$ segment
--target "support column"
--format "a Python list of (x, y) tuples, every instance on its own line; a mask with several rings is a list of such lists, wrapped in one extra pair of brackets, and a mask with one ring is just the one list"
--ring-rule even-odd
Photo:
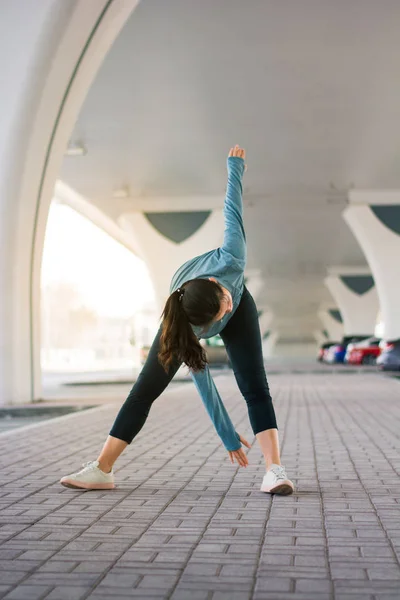
[(350, 205), (342, 215), (357, 239), (367, 259), (377, 287), (383, 324), (383, 337), (388, 340), (400, 339), (400, 269), (399, 265), (400, 249), (400, 190), (388, 191), (361, 191), (353, 190), (349, 196)]
[(325, 283), (330, 291), (340, 310), (342, 316), (345, 335), (373, 335), (375, 329), (379, 307), (378, 297), (374, 281), (369, 269), (341, 267), (329, 269), (329, 276), (325, 279)]
[(263, 309), (259, 318), (260, 328), (262, 340), (262, 347), (263, 355), (265, 359), (271, 356), (274, 347), (278, 338), (277, 332), (273, 330), (272, 325), (274, 317), (272, 311), (268, 309)]
[(313, 331), (313, 335), (318, 347), (327, 342), (328, 340), (326, 336), (323, 331), (317, 329)]
[(324, 328), (328, 335), (328, 341), (340, 341), (344, 334), (342, 317), (340, 311), (336, 308), (322, 305), (318, 313), (318, 316), (322, 323)]
[[(222, 210), (208, 211), (144, 213), (140, 212), (126, 213), (120, 217), (119, 222), (122, 228), (130, 234), (148, 267), (154, 284), (158, 306), (160, 313), (169, 293), (170, 284), (173, 274), (184, 262), (221, 245), (222, 241), (224, 226)], [(175, 203), (172, 198), (170, 204)]]
[(263, 338), (263, 354), (265, 360), (273, 356), (276, 345), (279, 339), (279, 332), (275, 330), (271, 330), (264, 333)]
[(265, 333), (271, 330), (271, 325), (273, 321), (274, 317), (274, 315), (272, 311), (267, 308), (268, 309), (263, 309), (259, 318), (261, 333), (263, 337)]

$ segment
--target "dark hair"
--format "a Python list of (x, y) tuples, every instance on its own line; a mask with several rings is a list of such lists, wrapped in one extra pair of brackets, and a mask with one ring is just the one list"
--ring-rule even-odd
[(172, 363), (176, 359), (185, 364), (194, 371), (204, 370), (207, 360), (205, 352), (193, 330), (191, 325), (205, 327), (211, 323), (220, 310), (223, 292), (219, 284), (207, 279), (194, 279), (185, 283), (177, 290), (170, 295), (165, 305), (162, 315), (162, 331), (158, 359), (167, 373)]

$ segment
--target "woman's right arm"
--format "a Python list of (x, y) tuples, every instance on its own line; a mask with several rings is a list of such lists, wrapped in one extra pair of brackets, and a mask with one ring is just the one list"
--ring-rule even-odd
[(213, 380), (208, 365), (201, 371), (191, 372), (191, 376), (200, 395), (204, 405), (212, 421), (217, 432), (230, 456), (231, 462), (237, 461), (239, 465), (244, 466), (248, 464), (247, 456), (242, 449), (242, 442), (245, 446), (250, 447), (249, 443), (237, 433), (228, 414)]

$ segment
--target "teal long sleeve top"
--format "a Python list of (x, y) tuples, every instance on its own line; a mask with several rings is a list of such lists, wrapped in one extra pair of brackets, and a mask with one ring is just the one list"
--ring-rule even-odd
[[(232, 296), (233, 306), (232, 312), (228, 314), (205, 331), (200, 327), (193, 326), (193, 330), (199, 339), (212, 337), (220, 333), (234, 314), (239, 304), (244, 289), (244, 271), (246, 263), (246, 239), (243, 223), (242, 180), (244, 169), (244, 159), (236, 157), (229, 157), (227, 162), (228, 178), (224, 209), (224, 238), (222, 246), (192, 259), (183, 264), (173, 276), (170, 289), (170, 294), (188, 281), (197, 278), (206, 279), (213, 276), (224, 287), (229, 290)], [(212, 378), (208, 366), (204, 370), (191, 373), (192, 378), (218, 434), (227, 450), (232, 451), (241, 448), (241, 443)]]

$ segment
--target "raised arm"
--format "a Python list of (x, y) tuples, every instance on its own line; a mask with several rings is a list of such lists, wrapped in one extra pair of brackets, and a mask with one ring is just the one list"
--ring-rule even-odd
[(245, 151), (236, 146), (230, 152), (227, 162), (228, 178), (224, 209), (224, 218), (225, 222), (224, 239), (221, 250), (229, 254), (235, 259), (239, 261), (243, 261), (243, 269), (246, 261), (246, 240), (243, 222), (242, 183), (242, 178), (245, 168), (244, 157), (245, 159)]

